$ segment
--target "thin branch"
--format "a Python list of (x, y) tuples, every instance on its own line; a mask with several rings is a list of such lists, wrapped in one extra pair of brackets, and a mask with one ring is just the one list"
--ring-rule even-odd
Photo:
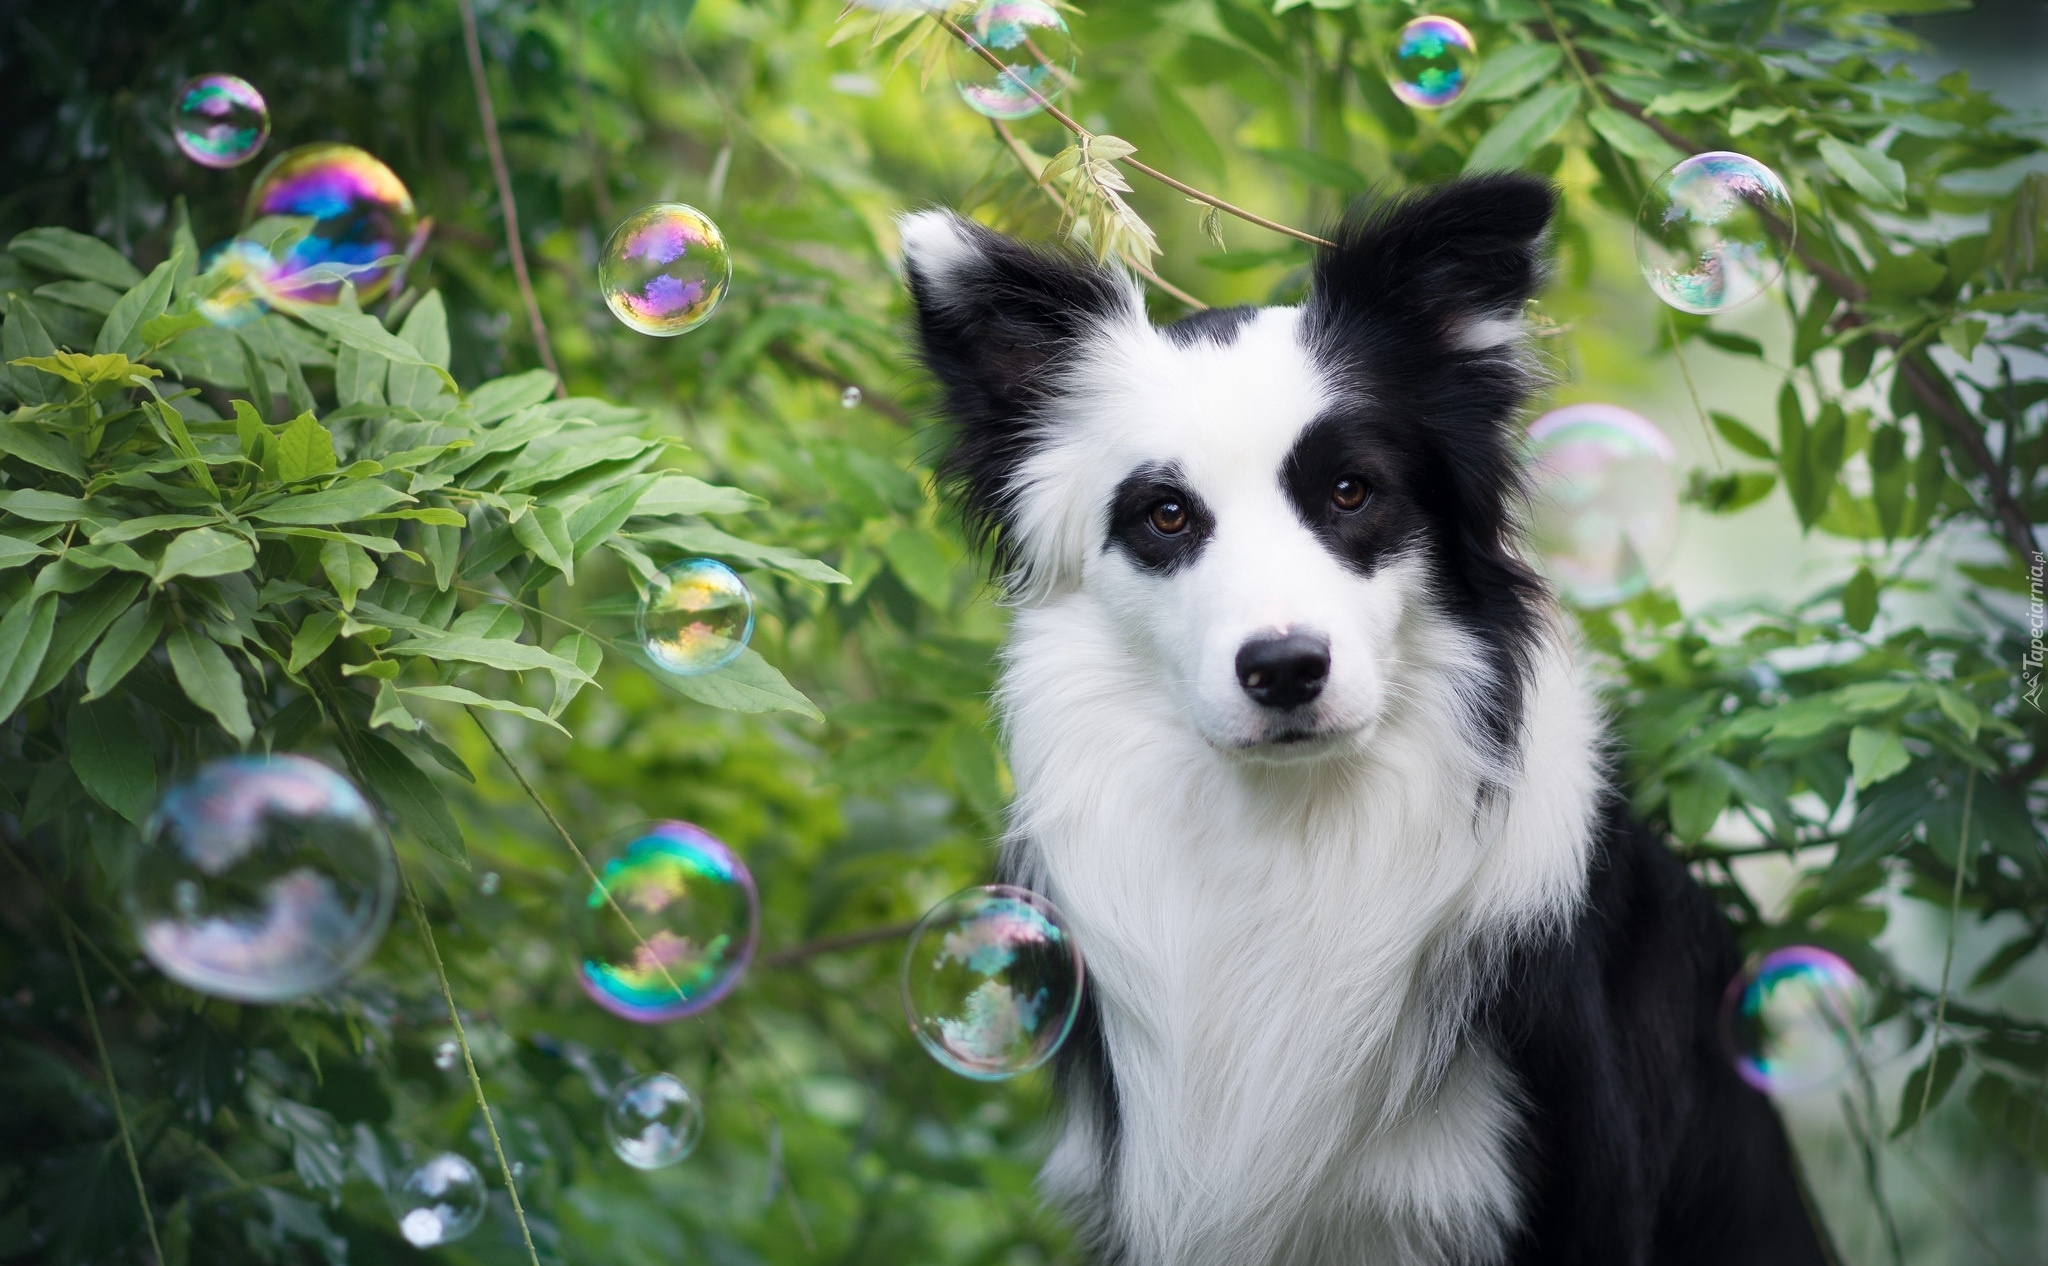
[(1967, 777), (1955, 863), (1956, 870), (1939, 993), (1936, 1004), (1927, 1074), (1923, 1082), (1923, 1091), (1915, 1123), (1915, 1132), (1924, 1123), (1931, 1100), (1936, 1071), (1939, 1064), (1944, 1025), (1946, 1020), (1956, 940), (1966, 868), (1966, 853), (1973, 858), (1975, 851), (1970, 844), (1970, 825), (1976, 770), (1972, 768)]
[(765, 957), (762, 965), (772, 968), (788, 967), (816, 955), (838, 952), (905, 937), (915, 930), (919, 923), (914, 921), (875, 927), (823, 937), (778, 951)]
[(121, 1093), (97, 1016), (97, 1009), (84, 973), (69, 920), (60, 918), (59, 925), (78, 988), (116, 1119), (121, 1143), (140, 1206), (146, 1231), (156, 1262), (161, 1266), (166, 1261), (158, 1237)]
[[(1127, 155), (1118, 160), (1135, 171), (1223, 212), (1272, 231), (1315, 246), (1330, 248), (1336, 243), (1256, 214), (1182, 182)], [(972, 37), (947, 15), (938, 12), (933, 20), (999, 72), (1009, 71), (1005, 63)], [(1048, 116), (1078, 138), (1092, 138), (1095, 134), (1040, 95), (1038, 103)]]
[(487, 80), (472, 0), (458, 0), (470, 72), (489, 156), (497, 186), (507, 245), (518, 287), (543, 366), (556, 377), (556, 398), (566, 398), (567, 392), (531, 282), (518, 221), (516, 204)]
[[(1064, 216), (1071, 217), (1073, 213), (1070, 205), (1059, 192), (1033, 172), (1029, 153), (1002, 120), (992, 118), (990, 123), (1025, 173)], [(1125, 261), (1141, 276), (1161, 290), (1195, 310), (1206, 310), (1211, 306), (1167, 281), (1147, 265)]]

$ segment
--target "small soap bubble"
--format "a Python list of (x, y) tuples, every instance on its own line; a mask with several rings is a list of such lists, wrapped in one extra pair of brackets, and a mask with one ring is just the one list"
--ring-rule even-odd
[(1544, 415), (1530, 426), (1527, 438), (1531, 488), (1531, 539), (1543, 569), (1565, 598), (1581, 606), (1596, 607), (1623, 601), (1647, 590), (1672, 553), (1677, 540), (1678, 504), (1673, 445), (1659, 429), (1642, 416), (1612, 404), (1567, 405)]
[(856, 408), (862, 403), (863, 397), (862, 390), (857, 386), (847, 386), (841, 393), (840, 402), (843, 408), (850, 409)]
[(486, 896), (493, 896), (499, 891), (501, 880), (499, 874), (493, 870), (485, 873), (479, 880), (479, 891)]
[(441, 1153), (404, 1175), (390, 1193), (389, 1203), (402, 1235), (414, 1246), (424, 1248), (450, 1242), (466, 1236), (480, 1224), (487, 1205), (487, 1193), (481, 1176), (472, 1162), (455, 1153)]
[(608, 1098), (605, 1119), (606, 1135), (615, 1154), (629, 1165), (642, 1170), (660, 1169), (680, 1162), (694, 1150), (704, 1125), (700, 1104), (683, 1081), (666, 1072), (658, 1072), (633, 1077), (619, 1083)]
[(1034, 892), (1005, 884), (966, 889), (944, 900), (927, 913), (911, 937), (902, 972), (902, 998), (914, 1035), (941, 1066), (977, 1081), (1015, 1077), (1046, 1062), (1064, 1041), (1079, 1010), (1085, 974), (1082, 956), (1056, 907)]
[(1820, 1089), (1840, 1076), (1856, 1059), (1870, 1000), (1866, 986), (1848, 962), (1828, 951), (1810, 946), (1793, 946), (1772, 951), (1759, 958), (1729, 985), (1722, 1012), (1724, 1035), (1740, 1076), (1757, 1089), (1777, 1095)]
[(1398, 34), (1389, 59), (1389, 86), (1398, 99), (1413, 107), (1429, 109), (1445, 108), (1462, 96), (1470, 84), (1479, 62), (1475, 40), (1469, 30), (1454, 19), (1440, 16), (1422, 16), (1407, 23)]
[(433, 1059), (435, 1066), (444, 1071), (451, 1070), (456, 1066), (459, 1056), (459, 1047), (453, 1040), (444, 1040), (435, 1047)]
[(641, 600), (635, 624), (641, 645), (656, 666), (678, 676), (702, 675), (722, 669), (738, 657), (750, 639), (754, 624), (753, 598), (747, 586), (731, 568), (713, 559), (689, 559), (671, 565), (656, 575)]
[(605, 244), (598, 267), (600, 288), (607, 306), (622, 323), (643, 334), (668, 338), (688, 332), (708, 320), (727, 292), (733, 268), (725, 239), (716, 224), (695, 208), (679, 203), (661, 203), (642, 209), (619, 224)]
[(220, 169), (231, 168), (252, 159), (263, 147), (271, 131), (266, 102), (256, 88), (240, 77), (217, 73), (193, 77), (179, 90), (173, 107), (172, 130), (175, 143), (189, 159), (206, 167)]
[(167, 792), (146, 828), (144, 848), (130, 876), (126, 899), (136, 936), (147, 957), (167, 975), (192, 989), (241, 1002), (278, 1002), (321, 991), (337, 983), (372, 953), (390, 920), (398, 883), (391, 843), (375, 811), (347, 779), (309, 758), (284, 756), (224, 758), (204, 766), (193, 780)]
[(319, 143), (294, 148), (278, 156), (258, 175), (248, 200), (242, 239), (268, 245), (277, 273), (268, 281), (272, 298), (302, 303), (334, 303), (346, 282), (353, 282), (359, 301), (368, 302), (384, 293), (396, 272), (421, 243), (419, 222), (409, 190), (388, 166), (359, 147), (336, 143)]
[[(983, 0), (959, 22), (971, 42), (953, 40), (948, 51), (949, 65), (959, 96), (970, 108), (987, 117), (1004, 120), (1028, 118), (1062, 96), (1073, 85), (1076, 49), (1067, 25), (1054, 5), (1044, 0)], [(1000, 71), (978, 50), (984, 50), (1002, 64)]]
[(1658, 177), (1646, 194), (1637, 215), (1635, 239), (1640, 270), (1656, 295), (1670, 306), (1695, 315), (1728, 311), (1753, 299), (1781, 277), (1797, 224), (1792, 201), (1784, 183), (1772, 169), (1741, 153), (1715, 151), (1688, 157)]
[(754, 880), (744, 863), (713, 835), (690, 823), (662, 820), (625, 834), (577, 909), (575, 934), (581, 986), (594, 1001), (621, 1018), (643, 1023), (665, 1022), (701, 1012), (722, 999), (739, 981), (753, 953), (760, 918)]

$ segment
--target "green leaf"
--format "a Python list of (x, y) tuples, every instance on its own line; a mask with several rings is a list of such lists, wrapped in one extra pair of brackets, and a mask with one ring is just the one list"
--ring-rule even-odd
[(1646, 113), (1664, 115), (1685, 113), (1700, 114), (1712, 113), (1741, 92), (1741, 84), (1727, 83), (1709, 87), (1674, 90), (1657, 95), (1646, 108)]
[[(445, 370), (449, 363), (450, 350), (445, 307), (437, 289), (426, 294), (408, 314), (398, 336), (411, 346), (427, 364)], [(394, 364), (389, 370), (388, 397), (390, 405), (422, 409), (443, 393), (445, 374), (435, 374), (434, 369), (416, 365)]]
[(1971, 700), (1957, 691), (1947, 686), (1936, 686), (1936, 698), (1939, 709), (1961, 732), (1966, 742), (1974, 742), (1981, 726), (1983, 714)]
[(1580, 91), (1576, 84), (1561, 84), (1542, 89), (1515, 105), (1482, 136), (1469, 155), (1463, 169), (1466, 173), (1519, 167), (1569, 120), (1578, 102)]
[(320, 611), (308, 616), (293, 636), (286, 670), (296, 675), (328, 649), (336, 639), (343, 622), (342, 616), (334, 612)]
[(0, 509), (22, 518), (37, 522), (56, 523), (74, 522), (86, 517), (90, 509), (86, 501), (78, 498), (36, 489), (16, 489), (0, 492)]
[(1831, 136), (1821, 138), (1818, 149), (1827, 167), (1859, 196), (1876, 205), (1893, 209), (1904, 209), (1906, 178), (1903, 166), (1896, 160), (1861, 145), (1851, 145)]
[(360, 731), (353, 736), (361, 772), (372, 794), (413, 834), (434, 850), (467, 866), (468, 860), (463, 838), (438, 786), (394, 745), (377, 735)]
[(351, 542), (329, 540), (322, 543), (319, 553), (319, 562), (340, 600), (344, 610), (352, 610), (358, 593), (376, 581), (377, 570), (375, 562), (362, 547)]
[(425, 656), (436, 660), (469, 662), (510, 671), (542, 670), (567, 675), (586, 682), (592, 679), (590, 674), (574, 663), (531, 645), (503, 639), (416, 630), (405, 642), (389, 647), (387, 654), (402, 656)]
[(2043, 941), (2043, 934), (2037, 930), (2024, 932), (2008, 941), (1984, 962), (1973, 975), (1968, 987), (1973, 991), (1994, 984), (2003, 979), (2020, 963), (2040, 947)]
[(369, 722), (373, 728), (391, 727), (398, 730), (411, 731), (419, 729), (423, 723), (407, 710), (392, 684), (390, 677), (384, 677), (379, 681)]
[(791, 549), (746, 541), (705, 524), (664, 525), (635, 531), (633, 536), (670, 545), (691, 554), (712, 555), (754, 566), (768, 567), (800, 579), (822, 584), (844, 584), (848, 579), (831, 567)]
[(174, 538), (166, 548), (155, 574), (155, 583), (160, 586), (180, 576), (209, 577), (253, 569), (256, 560), (253, 549), (245, 539), (210, 527), (203, 527), (187, 531)]
[(1626, 156), (1649, 162), (1661, 169), (1675, 164), (1682, 156), (1680, 152), (1648, 125), (1629, 115), (1603, 103), (1588, 110), (1587, 121), (1592, 129), (1618, 151)]
[[(563, 635), (550, 649), (554, 655), (574, 663), (593, 678), (603, 663), (603, 646), (598, 638), (578, 632)], [(560, 716), (586, 683), (573, 677), (555, 675), (554, 680), (554, 693), (549, 710), (549, 716)]]
[(1889, 779), (1910, 766), (1911, 757), (1896, 730), (1857, 726), (1850, 732), (1849, 751), (1856, 788), (1861, 789)]
[(562, 572), (565, 582), (574, 583), (574, 544), (570, 538), (566, 521), (560, 509), (552, 505), (543, 504), (532, 507), (528, 513), (512, 521), (511, 529), (515, 539), (544, 562)]
[(1478, 69), (1466, 96), (1476, 102), (1512, 100), (1554, 73), (1563, 65), (1563, 50), (1554, 42), (1533, 40), (1509, 45), (1485, 57)]
[(1735, 448), (1748, 455), (1768, 460), (1775, 460), (1776, 454), (1769, 442), (1732, 415), (1713, 410), (1709, 416), (1717, 432)]
[(58, 600), (56, 594), (44, 594), (16, 602), (0, 619), (0, 722), (7, 720), (22, 703), (39, 670), (51, 640)]
[(249, 512), (248, 517), (268, 523), (299, 525), (331, 525), (360, 520), (389, 509), (395, 505), (416, 500), (409, 495), (376, 480), (363, 480), (339, 485), (320, 491), (289, 496), (260, 509)]
[(553, 394), (558, 379), (546, 370), (532, 370), (524, 373), (492, 380), (479, 386), (468, 398), (468, 410), (478, 426), (486, 426), (509, 417), (521, 410), (544, 402)]
[(25, 261), (52, 272), (99, 282), (119, 291), (126, 291), (144, 279), (141, 272), (114, 248), (99, 239), (61, 227), (30, 228), (10, 240), (7, 250)]
[(633, 515), (644, 517), (742, 513), (765, 504), (762, 499), (737, 488), (710, 484), (686, 475), (665, 473), (641, 495), (634, 507)]
[(950, 608), (955, 579), (962, 573), (964, 559), (952, 543), (932, 532), (916, 529), (902, 529), (890, 536), (884, 544), (884, 554), (897, 578), (926, 605), (939, 612)]
[(334, 471), (337, 466), (333, 437), (330, 432), (309, 413), (302, 413), (286, 426), (276, 439), (278, 477), (289, 484)]
[(1996, 1073), (1983, 1073), (1975, 1081), (1967, 1097), (1968, 1106), (1981, 1124), (1994, 1136), (2001, 1138), (2039, 1168), (2048, 1170), (2048, 1116), (2036, 1086), (2021, 1088)]
[(1842, 603), (1845, 621), (1858, 632), (1868, 632), (1873, 622), (1879, 606), (1879, 594), (1877, 581), (1867, 566), (1860, 567), (1845, 587)]
[(151, 747), (126, 699), (104, 699), (74, 706), (69, 713), (67, 729), (68, 752), (73, 772), (89, 794), (130, 822), (140, 826), (152, 810), (157, 794), (156, 770)]
[(13, 456), (43, 469), (60, 473), (82, 482), (87, 478), (86, 468), (74, 445), (63, 435), (21, 420), (0, 420), (0, 453)]
[(90, 528), (88, 532), (89, 539), (95, 544), (124, 542), (161, 531), (175, 531), (218, 524), (222, 521), (219, 516), (210, 514), (167, 514), (145, 516)]
[(1729, 780), (1717, 763), (1711, 762), (1674, 777), (1670, 785), (1670, 817), (1673, 834), (1681, 840), (1689, 842), (1702, 838), (1714, 825), (1729, 802), (1731, 788)]
[(1963, 1067), (1965, 1050), (1955, 1043), (1946, 1043), (1908, 1076), (1901, 1091), (1897, 1121), (1890, 1135), (1891, 1139), (1898, 1139), (1922, 1119), (1923, 1111), (1930, 1112), (1942, 1102)]
[(171, 630), (167, 643), (174, 674), (188, 698), (217, 719), (224, 728), (245, 746), (253, 737), (254, 733), (241, 680), (224, 650), (208, 636), (189, 625), (181, 625)]
[(546, 713), (531, 707), (504, 700), (491, 698), (460, 687), (444, 685), (399, 688), (401, 694), (513, 714), (551, 727), (568, 736), (569, 731)]
[(145, 602), (133, 605), (112, 623), (88, 664), (86, 679), (88, 701), (107, 695), (155, 645), (162, 632), (165, 621), (162, 611)]
[(50, 555), (53, 551), (14, 536), (0, 534), (0, 571), (24, 565), (38, 558)]
[(455, 574), (460, 557), (463, 533), (461, 527), (426, 524), (419, 530), (417, 539), (421, 550), (433, 571), (436, 589), (443, 592), (447, 591)]
[(336, 354), (335, 384), (338, 403), (343, 407), (364, 406), (378, 406), (385, 403), (385, 391), (389, 362), (380, 356), (351, 347), (341, 347)]
[(161, 263), (117, 301), (96, 336), (93, 349), (96, 354), (116, 353), (131, 356), (140, 355), (143, 345), (139, 329), (144, 323), (164, 313), (169, 303), (180, 259), (175, 256)]
[(372, 316), (325, 305), (280, 301), (275, 306), (310, 327), (333, 338), (341, 345), (381, 357), (396, 366), (407, 365), (424, 367), (441, 380), (450, 392), (458, 389), (445, 369), (431, 364), (409, 343), (391, 334)]
[(32, 357), (53, 355), (57, 349), (31, 302), (23, 296), (15, 295), (10, 298), (5, 322), (0, 322), (0, 384), (10, 384), (14, 393), (26, 404), (52, 403), (64, 399), (64, 391), (41, 375), (30, 370), (10, 367), (14, 361)]
[(43, 664), (31, 686), (28, 697), (36, 698), (53, 688), (129, 606), (143, 587), (144, 579), (140, 576), (124, 576), (101, 581), (75, 601), (56, 624)]
[(635, 647), (625, 652), (667, 688), (711, 706), (742, 713), (793, 711), (815, 720), (823, 720), (823, 713), (752, 648), (743, 649), (735, 661), (716, 673), (691, 676), (677, 676), (663, 671)]

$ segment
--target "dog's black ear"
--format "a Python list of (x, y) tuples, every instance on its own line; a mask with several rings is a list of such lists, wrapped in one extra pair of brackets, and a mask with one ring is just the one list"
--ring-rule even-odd
[(960, 493), (967, 521), (985, 537), (1000, 537), (1014, 471), (1028, 454), (1044, 423), (1044, 404), (1058, 392), (1063, 368), (1092, 332), (1114, 322), (1144, 319), (1139, 300), (1127, 280), (1081, 257), (1031, 247), (945, 211), (931, 210), (906, 215), (899, 221), (905, 278), (914, 304), (919, 357), (941, 387), (943, 411), (950, 425), (939, 473)]
[(1519, 332), (1521, 308), (1543, 283), (1542, 242), (1558, 200), (1548, 182), (1518, 173), (1498, 173), (1451, 181), (1409, 196), (1384, 200), (1355, 209), (1337, 229), (1334, 249), (1323, 250), (1314, 269), (1311, 321), (1329, 336), (1358, 321), (1378, 326), (1380, 336), (1431, 338), (1450, 351), (1484, 351), (1512, 341)]

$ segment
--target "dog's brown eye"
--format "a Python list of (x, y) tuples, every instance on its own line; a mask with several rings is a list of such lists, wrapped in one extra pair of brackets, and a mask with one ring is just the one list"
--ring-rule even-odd
[(1354, 476), (1339, 477), (1332, 487), (1331, 496), (1332, 504), (1340, 510), (1349, 511), (1358, 509), (1366, 501), (1367, 491), (1364, 481)]
[(1149, 524), (1161, 534), (1170, 536), (1179, 534), (1187, 528), (1188, 516), (1185, 507), (1178, 500), (1168, 499), (1156, 504), (1149, 513)]

